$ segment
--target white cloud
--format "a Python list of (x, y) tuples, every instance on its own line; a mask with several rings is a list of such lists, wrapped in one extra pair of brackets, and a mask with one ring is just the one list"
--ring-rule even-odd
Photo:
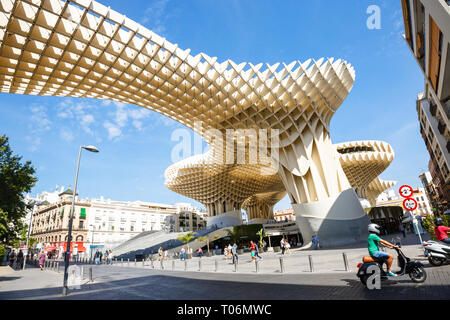
[(31, 112), (31, 118), (30, 116), (31, 122), (31, 131), (36, 134), (45, 132), (51, 129), (51, 122), (48, 117), (47, 113), (47, 109), (43, 106), (33, 106), (30, 108)]
[(107, 120), (104, 124), (104, 127), (107, 129), (108, 133), (108, 139), (111, 140), (122, 135), (122, 133), (121, 129), (117, 126), (108, 121)]
[(144, 17), (141, 21), (141, 24), (148, 26), (151, 30), (159, 35), (164, 36), (166, 29), (165, 25), (167, 20), (168, 15), (166, 11), (167, 3), (168, 5), (169, 0), (160, 0), (153, 2), (151, 6), (144, 10)]
[(70, 142), (74, 140), (74, 136), (72, 131), (69, 129), (65, 127), (62, 127), (60, 131), (60, 138), (65, 141), (68, 142)]

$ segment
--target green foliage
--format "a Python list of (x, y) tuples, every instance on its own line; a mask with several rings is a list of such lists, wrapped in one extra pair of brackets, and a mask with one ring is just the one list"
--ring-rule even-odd
[(30, 207), (25, 201), (24, 194), (30, 191), (38, 179), (34, 176), (35, 171), (30, 161), (26, 161), (25, 164), (21, 164), (22, 157), (13, 154), (10, 148), (8, 136), (2, 135), (0, 138), (0, 243), (9, 244), (19, 239), (22, 231), (26, 228), (22, 221)]
[(193, 232), (190, 232), (177, 238), (177, 240), (179, 240), (186, 244), (187, 244), (192, 241), (195, 237)]
[[(434, 231), (435, 227), (434, 221), (435, 217), (436, 216), (431, 215), (427, 215), (427, 217), (426, 218), (422, 220), (422, 225), (424, 228), (430, 235), (433, 240), (436, 240), (436, 236)], [(450, 217), (447, 215), (442, 215), (441, 217), (445, 226), (450, 227)]]
[(261, 249), (265, 248), (264, 247), (263, 240), (263, 238), (268, 236), (268, 234), (264, 233), (264, 229), (262, 228), (255, 234), (259, 236), (259, 244)]
[(5, 250), (4, 246), (0, 245), (0, 262), (1, 262), (3, 257), (6, 253), (6, 248)]
[(206, 236), (201, 236), (196, 239), (196, 241), (201, 242), (206, 241), (208, 252), (209, 252), (210, 241), (213, 241), (219, 238), (219, 236), (217, 235), (212, 236), (211, 234), (207, 234)]
[(247, 225), (233, 226), (232, 232), (231, 230), (227, 230), (228, 235), (231, 239), (232, 241), (237, 243), (238, 245), (243, 243), (247, 243), (251, 241), (251, 240), (256, 241), (258, 241), (258, 234), (257, 236), (258, 231), (262, 228), (262, 224), (250, 224), (252, 225)]

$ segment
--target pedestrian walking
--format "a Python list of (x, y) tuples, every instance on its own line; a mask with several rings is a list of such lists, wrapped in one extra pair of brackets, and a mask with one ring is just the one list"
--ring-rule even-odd
[(167, 250), (165, 251), (164, 252), (164, 260), (168, 260), (168, 255), (169, 251)]
[(102, 264), (103, 258), (103, 254), (100, 250), (99, 252), (99, 264)]
[(235, 242), (232, 247), (232, 248), (233, 264), (238, 263), (237, 245)]
[(256, 242), (255, 245), (255, 257), (259, 257), (257, 258), (262, 259), (261, 255), (260, 257), (259, 254), (259, 248)]
[(199, 258), (201, 258), (203, 254), (203, 252), (202, 248), (199, 248), (198, 250), (198, 254)]
[(252, 241), (250, 241), (250, 245), (251, 257), (251, 261), (254, 261), (256, 259), (255, 254), (256, 256), (256, 252), (255, 243)]
[(186, 260), (186, 251), (184, 245), (181, 249), (180, 254), (181, 260)]
[(41, 251), (41, 252), (39, 259), (39, 263), (40, 269), (42, 272), (43, 268), (45, 262), (46, 256), (44, 252), (45, 251)]
[(225, 246), (224, 249), (224, 255), (226, 260), (227, 260), (229, 256), (228, 253), (228, 246)]
[(163, 258), (163, 254), (164, 252), (162, 247), (160, 246), (158, 250), (158, 261), (161, 261)]

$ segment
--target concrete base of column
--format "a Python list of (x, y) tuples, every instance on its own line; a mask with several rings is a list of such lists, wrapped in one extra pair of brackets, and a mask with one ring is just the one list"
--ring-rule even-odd
[(302, 235), (305, 247), (312, 247), (312, 236), (315, 232), (318, 236), (320, 245), (327, 248), (351, 244), (361, 242), (366, 240), (368, 235), (367, 227), (370, 222), (369, 217), (362, 207), (354, 189), (347, 189), (337, 196), (316, 202), (301, 204), (293, 204), (293, 208), (296, 216), (296, 221)]

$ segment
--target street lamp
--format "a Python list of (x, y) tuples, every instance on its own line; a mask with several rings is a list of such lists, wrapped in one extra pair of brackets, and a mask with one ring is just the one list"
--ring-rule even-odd
[(65, 263), (64, 274), (63, 291), (63, 295), (67, 295), (68, 288), (67, 287), (68, 273), (68, 269), (70, 261), (70, 253), (71, 235), (73, 219), (75, 200), (77, 185), (79, 166), (81, 155), (82, 149), (88, 150), (88, 151), (96, 153), (100, 151), (94, 146), (90, 145), (88, 146), (80, 146), (79, 151), (77, 163), (76, 172), (72, 202), (71, 210), (69, 218), (69, 226), (67, 242), (67, 248), (65, 254)]
[(29, 247), (29, 240), (30, 236), (31, 228), (32, 221), (35, 210), (35, 207), (41, 205), (42, 203), (41, 201), (33, 200), (30, 201), (30, 202), (33, 206), (32, 212), (30, 218), (28, 229), (27, 240), (26, 245), (27, 251), (24, 258), (23, 269), (24, 271), (26, 265), (28, 253), (30, 252)]
[(92, 239), (91, 241), (90, 256), (92, 260), (92, 251), (94, 244), (94, 239), (95, 225), (92, 224), (88, 226), (92, 227)]

